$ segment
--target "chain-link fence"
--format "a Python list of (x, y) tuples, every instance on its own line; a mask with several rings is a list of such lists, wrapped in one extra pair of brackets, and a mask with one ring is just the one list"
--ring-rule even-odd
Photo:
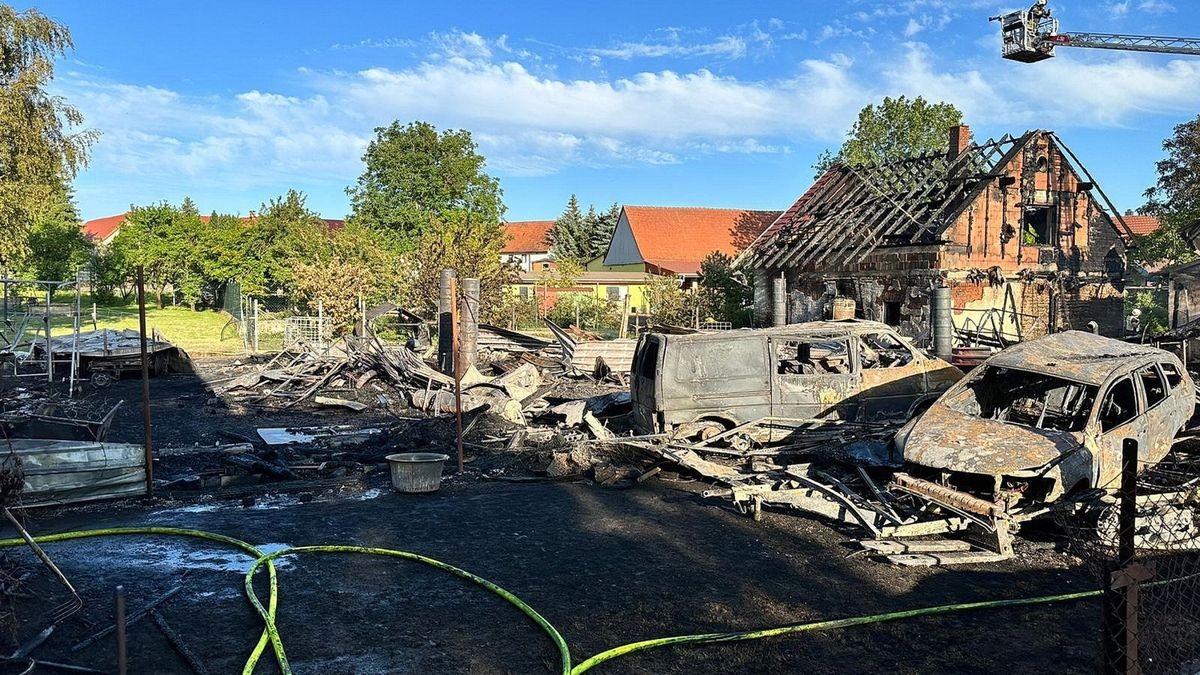
[(1200, 439), (1180, 439), (1161, 461), (1149, 462), (1144, 449), (1139, 460), (1137, 442), (1129, 439), (1122, 458), (1122, 473), (1111, 482), (1115, 490), (1097, 490), (1076, 501), (1077, 509), (1063, 517), (1073, 551), (1083, 559), (1104, 590), (1102, 647), (1099, 670), (1108, 673), (1200, 673), (1200, 470)]

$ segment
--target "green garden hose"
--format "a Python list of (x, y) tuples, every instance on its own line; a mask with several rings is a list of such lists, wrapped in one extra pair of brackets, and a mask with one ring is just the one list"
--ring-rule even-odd
[[(569, 649), (564, 639), (554, 626), (531, 607), (515, 595), (493, 583), (468, 571), (428, 557), (406, 551), (349, 545), (296, 546), (260, 556), (251, 566), (245, 576), (246, 595), (273, 632), (274, 614), (262, 608), (253, 587), (253, 577), (262, 563), (269, 563), (278, 557), (306, 553), (355, 553), (394, 557), (423, 563), (470, 581), (494, 593), (519, 609), (530, 618), (551, 638), (558, 650), (564, 675), (571, 672), (571, 658)], [(290, 666), (284, 658), (279, 664), (281, 671), (286, 675), (291, 673)], [(247, 664), (244, 672), (250, 672), (259, 658), (255, 654)]]
[[(559, 653), (563, 675), (579, 675), (607, 661), (633, 653), (666, 646), (716, 644), (832, 629), (974, 610), (1056, 603), (1100, 597), (1102, 590), (1095, 590), (1027, 598), (959, 603), (840, 619), (819, 621), (748, 631), (698, 634), (658, 638), (626, 644), (601, 652), (572, 667), (568, 645), (558, 630), (530, 606), (512, 593), (477, 575), (438, 560), (407, 551), (349, 545), (300, 546), (266, 553), (246, 542), (223, 535), (197, 530), (166, 527), (129, 527), (77, 531), (34, 537), (39, 544), (110, 535), (169, 535), (199, 538), (232, 546), (256, 557), (245, 576), (244, 583), (247, 598), (264, 622), (264, 629), (243, 667), (243, 675), (250, 675), (261, 658), (267, 643), (271, 644), (281, 672), (290, 675), (292, 671), (276, 626), (276, 614), (279, 591), (274, 560), (279, 557), (304, 553), (354, 553), (394, 557), (423, 563), (470, 581), (494, 593), (519, 609), (538, 625), (554, 643)], [(269, 577), (269, 599), (265, 608), (253, 588), (254, 576), (263, 565), (267, 566)], [(0, 548), (24, 545), (24, 539), (0, 539)], [(1152, 582), (1156, 585), (1177, 582), (1180, 578)]]
[[(254, 546), (246, 542), (224, 535), (198, 530), (168, 527), (120, 527), (74, 531), (34, 537), (35, 541), (40, 544), (111, 535), (159, 535), (192, 537), (222, 543), (241, 550), (253, 556), (258, 560), (263, 558), (265, 554)], [(260, 604), (256, 604), (256, 608), (265, 619), (265, 627), (247, 662), (247, 668), (252, 668), (252, 664), (257, 663), (269, 640), (280, 664), (286, 663), (282, 642), (274, 628), (274, 617), (277, 606), (277, 573), (273, 563), (268, 562), (268, 571), (270, 583), (270, 595), (267, 609), (263, 609)], [(0, 539), (0, 548), (22, 546), (26, 544), (22, 538)], [(257, 597), (252, 602), (257, 603)], [(249, 670), (243, 671), (248, 674)]]

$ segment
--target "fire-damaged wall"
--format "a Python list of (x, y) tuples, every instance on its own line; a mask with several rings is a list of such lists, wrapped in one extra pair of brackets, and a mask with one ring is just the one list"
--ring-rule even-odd
[[(1069, 161), (1053, 134), (1031, 131), (960, 207), (952, 223), (941, 229), (938, 240), (899, 246), (883, 242), (859, 256), (810, 256), (806, 264), (782, 271), (788, 282), (788, 322), (828, 319), (834, 297), (854, 298), (858, 317), (886, 322), (912, 338), (929, 341), (931, 289), (942, 284), (951, 288), (952, 315), (956, 331), (1012, 341), (1066, 329), (1085, 329), (1094, 321), (1102, 334), (1119, 336), (1123, 329), (1125, 251), (1123, 238), (1096, 201), (1096, 189)], [(769, 284), (756, 283), (756, 309), (768, 313), (771, 306)], [(779, 269), (756, 270), (755, 281), (779, 276)], [(837, 259), (837, 265), (823, 264), (824, 259)], [(824, 211), (812, 217), (828, 217)]]

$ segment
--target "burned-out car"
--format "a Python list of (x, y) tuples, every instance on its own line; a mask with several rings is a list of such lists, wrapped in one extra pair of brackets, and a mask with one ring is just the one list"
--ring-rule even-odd
[[(795, 431), (794, 421), (862, 421), (904, 418), (932, 401), (962, 377), (962, 372), (945, 361), (922, 354), (884, 323), (850, 320), (805, 323), (767, 329), (748, 329), (684, 335), (651, 333), (641, 337), (634, 357), (631, 381), (634, 421), (641, 431), (702, 439), (745, 427), (745, 434), (758, 441), (777, 441)], [(759, 420), (770, 420), (773, 424), (753, 425)]]
[(952, 507), (978, 515), (1022, 519), (1066, 495), (1092, 488), (1115, 490), (1119, 485), (1122, 445), (1125, 438), (1138, 441), (1140, 466), (1154, 465), (1168, 453), (1176, 436), (1192, 416), (1196, 397), (1192, 381), (1177, 357), (1158, 348), (1119, 341), (1084, 332), (1066, 331), (1016, 345), (994, 355), (898, 432), (894, 442), (910, 469), (896, 477), (898, 485)]

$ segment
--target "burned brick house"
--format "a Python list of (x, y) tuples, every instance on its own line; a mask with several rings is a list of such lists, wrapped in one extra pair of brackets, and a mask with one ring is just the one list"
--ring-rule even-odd
[[(756, 313), (762, 321), (794, 323), (829, 318), (836, 298), (843, 313), (853, 299), (855, 316), (884, 322), (921, 341), (931, 341), (935, 300), (949, 307), (954, 333), (1005, 344), (1095, 322), (1103, 335), (1120, 336), (1123, 325), (1125, 254), (1128, 231), (1120, 215), (1075, 156), (1052, 131), (1037, 130), (971, 145), (967, 126), (952, 128), (947, 152), (871, 165), (836, 165), (828, 170), (756, 240), (749, 254), (754, 271)], [(951, 323), (942, 309), (943, 325)]]

